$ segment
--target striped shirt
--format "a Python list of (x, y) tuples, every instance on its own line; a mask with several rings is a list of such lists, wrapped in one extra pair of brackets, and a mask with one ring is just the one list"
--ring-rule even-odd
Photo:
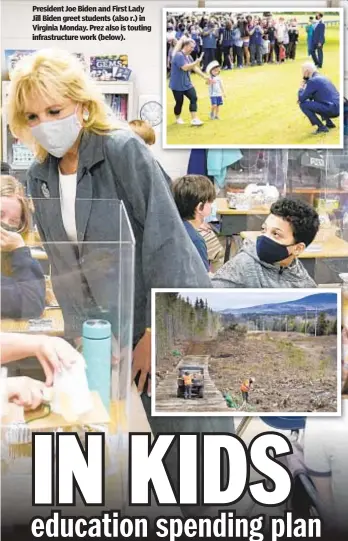
[(231, 29), (222, 29), (221, 27), (220, 31), (220, 35), (222, 35), (222, 46), (225, 47), (232, 46), (233, 42), (233, 36), (232, 38), (233, 30)]

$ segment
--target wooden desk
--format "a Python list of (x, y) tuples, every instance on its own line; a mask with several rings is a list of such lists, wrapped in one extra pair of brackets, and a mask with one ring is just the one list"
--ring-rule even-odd
[[(128, 432), (145, 433), (151, 433), (151, 429), (144, 411), (140, 397), (134, 384), (131, 390), (128, 421), (120, 430), (118, 405), (111, 409), (110, 416), (110, 433), (114, 434), (113, 427), (118, 425), (119, 433), (113, 441), (108, 440), (111, 446), (107, 448), (106, 457), (106, 507), (112, 509), (123, 509), (128, 499)], [(6, 497), (2, 503), (2, 510), (6, 516), (7, 522), (18, 525), (22, 524), (28, 525), (33, 516), (39, 515), (45, 517), (50, 515), (52, 507), (39, 507), (33, 508), (31, 504), (32, 496), (31, 478), (32, 474), (31, 453), (31, 446), (27, 445), (27, 458), (8, 461), (5, 461), (5, 453), (2, 454), (2, 487), (6, 492)], [(72, 508), (72, 513), (77, 515), (78, 511), (85, 516), (98, 516), (104, 508), (86, 508), (79, 502), (81, 498), (77, 497), (77, 506)], [(138, 506), (133, 510), (135, 515), (150, 515), (159, 516), (159, 510), (153, 500), (152, 508)], [(180, 509), (173, 506), (172, 516), (180, 516)], [(122, 404), (120, 409), (124, 411)]]
[[(307, 250), (304, 251), (299, 257), (310, 276), (314, 277), (316, 259), (325, 259), (329, 258), (344, 259), (348, 259), (348, 242), (345, 241), (336, 236), (333, 236), (325, 240), (319, 241), (314, 240)], [(260, 231), (242, 231), (240, 235), (242, 239), (248, 239), (254, 241), (260, 235)], [(318, 250), (314, 249), (318, 246)]]
[(226, 245), (224, 262), (228, 261), (230, 256), (231, 244), (233, 235), (238, 235), (243, 231), (247, 229), (260, 229), (265, 218), (269, 213), (269, 207), (262, 207), (244, 210), (229, 209), (227, 198), (216, 198), (216, 205), (217, 208), (216, 212), (220, 217), (221, 228), (220, 233), (226, 237)]
[(31, 247), (35, 247), (42, 246), (42, 242), (40, 237), (38, 233), (32, 230), (26, 235), (25, 241), (27, 245)]
[(40, 260), (44, 260), (44, 261), (48, 260), (48, 257), (46, 251), (39, 247), (28, 247), (30, 248), (31, 256), (35, 259)]
[(43, 328), (42, 330), (38, 329), (34, 330), (30, 329), (29, 320), (23, 319), (14, 319), (4, 318), (0, 320), (0, 331), (3, 332), (24, 333), (37, 334), (46, 334), (52, 336), (64, 336), (64, 322), (62, 312), (60, 308), (46, 308), (43, 314), (40, 319), (52, 319), (52, 329)]

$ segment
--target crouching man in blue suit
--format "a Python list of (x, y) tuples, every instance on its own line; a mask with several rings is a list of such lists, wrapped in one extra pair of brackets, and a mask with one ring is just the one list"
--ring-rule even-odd
[(317, 130), (313, 134), (318, 134), (327, 132), (331, 129), (336, 127), (331, 119), (339, 117), (340, 111), (340, 101), (339, 92), (331, 81), (326, 77), (318, 73), (314, 63), (308, 62), (302, 66), (303, 79), (303, 83), (298, 93), (298, 102), (302, 112), (306, 115), (313, 126), (317, 126)]

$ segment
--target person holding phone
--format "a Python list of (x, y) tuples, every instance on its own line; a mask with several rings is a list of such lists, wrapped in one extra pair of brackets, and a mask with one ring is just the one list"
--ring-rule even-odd
[(192, 118), (191, 125), (195, 126), (199, 126), (204, 123), (199, 119), (197, 114), (198, 106), (197, 104), (198, 100), (196, 91), (190, 77), (190, 72), (193, 71), (208, 80), (208, 78), (199, 67), (203, 58), (203, 53), (193, 62), (191, 54), (197, 44), (193, 39), (184, 37), (178, 41), (173, 53), (169, 86), (172, 90), (175, 101), (174, 112), (176, 119), (176, 123), (181, 125), (185, 123), (181, 116), (184, 99), (185, 96), (189, 101), (189, 110)]

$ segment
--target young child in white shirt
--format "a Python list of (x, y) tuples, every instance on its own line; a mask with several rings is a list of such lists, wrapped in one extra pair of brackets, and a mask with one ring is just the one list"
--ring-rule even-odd
[(223, 106), (223, 97), (226, 98), (225, 90), (220, 74), (221, 69), (220, 65), (217, 61), (213, 61), (206, 67), (206, 72), (209, 76), (209, 80), (206, 82), (209, 86), (209, 93), (211, 104), (211, 110), (210, 117), (213, 121), (215, 119), (218, 120), (219, 118), (219, 109), (222, 104)]
[(270, 49), (270, 40), (269, 40), (267, 35), (264, 35), (263, 37), (262, 46), (262, 50), (263, 60), (266, 64), (267, 63), (269, 59)]

